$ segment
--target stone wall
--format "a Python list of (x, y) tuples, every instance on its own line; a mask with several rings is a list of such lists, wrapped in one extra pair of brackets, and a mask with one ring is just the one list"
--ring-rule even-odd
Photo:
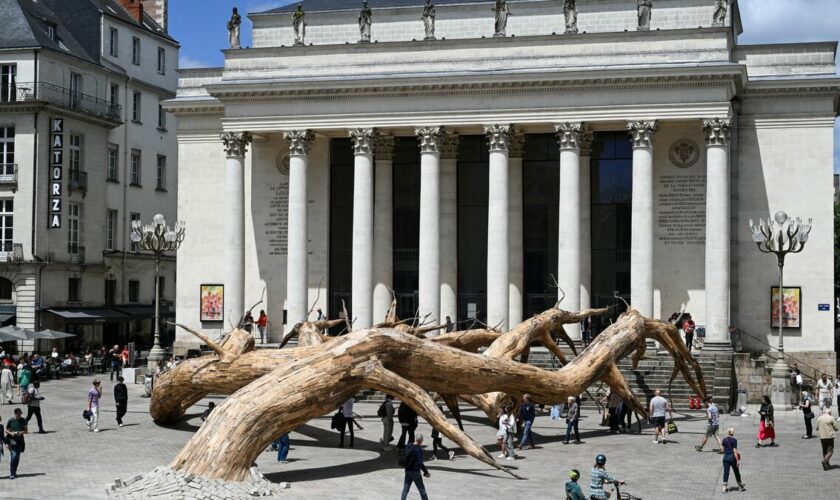
[[(760, 403), (762, 395), (770, 393), (770, 388), (772, 384), (771, 373), (772, 366), (775, 362), (775, 358), (766, 356), (747, 353), (738, 353), (733, 356), (734, 362), (736, 383), (737, 387), (748, 391), (748, 403)], [(814, 375), (825, 372), (833, 376), (837, 370), (837, 353), (821, 351), (807, 351), (805, 352), (796, 352), (793, 358), (798, 364), (803, 373), (806, 387), (813, 383)]]

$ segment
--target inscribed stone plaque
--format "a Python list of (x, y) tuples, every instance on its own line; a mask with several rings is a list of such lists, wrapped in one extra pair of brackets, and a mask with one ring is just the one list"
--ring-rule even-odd
[(658, 196), (658, 240), (665, 245), (705, 245), (705, 206), (706, 178), (704, 174), (693, 174), (691, 175), (663, 175), (659, 177)]
[(269, 186), (270, 192), (267, 221), (265, 223), (265, 238), (268, 243), (268, 255), (273, 256), (282, 256), (287, 255), (288, 221), (288, 213), (289, 183), (285, 181)]

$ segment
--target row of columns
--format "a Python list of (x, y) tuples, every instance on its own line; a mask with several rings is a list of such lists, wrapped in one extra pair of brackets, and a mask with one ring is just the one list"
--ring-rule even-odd
[[(352, 265), (352, 312), (356, 328), (366, 328), (383, 319), (391, 301), (392, 261), (392, 168), (394, 137), (379, 135), (374, 129), (354, 129), (349, 132), (354, 152), (354, 183)], [(456, 172), (458, 137), (439, 127), (416, 128), (420, 151), (420, 185), (419, 314), (436, 323), (457, 315)], [(505, 330), (522, 321), (522, 146), (525, 137), (510, 125), (493, 125), (484, 128), (489, 144), (487, 275), (487, 323)], [(575, 310), (590, 307), (590, 163), (592, 135), (580, 121), (555, 124), (560, 156), (558, 252), (558, 293), (564, 309)], [(717, 118), (703, 121), (707, 154), (706, 237), (706, 312), (707, 344), (728, 343), (729, 309), (729, 120)], [(654, 170), (653, 149), (657, 126), (655, 121), (636, 121), (627, 123), (633, 144), (631, 270), (631, 304), (644, 316), (653, 317)], [(304, 320), (308, 310), (307, 227), (307, 158), (313, 135), (308, 129), (283, 132), (290, 149), (287, 292), (288, 323)], [(243, 311), (244, 298), (244, 157), (250, 135), (229, 133), (223, 135), (228, 157), (227, 172), (230, 221), (227, 227), (228, 310)], [(571, 328), (570, 335), (579, 340), (580, 331)]]

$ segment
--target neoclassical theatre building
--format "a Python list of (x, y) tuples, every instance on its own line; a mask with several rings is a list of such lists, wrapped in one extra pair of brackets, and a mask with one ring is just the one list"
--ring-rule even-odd
[[(676, 311), (688, 311), (706, 331), (706, 348), (729, 348), (729, 326), (740, 328), (742, 349), (759, 351), (778, 341), (771, 324), (771, 287), (778, 282), (775, 258), (758, 252), (748, 225), (781, 210), (814, 222), (805, 252), (787, 258), (786, 285), (800, 288), (799, 326), (785, 330), (785, 348), (827, 366), (833, 358), (832, 200), (833, 130), (840, 92), (835, 63), (836, 42), (741, 46), (737, 41), (742, 30), (737, 1), (655, 0), (650, 11), (631, 0), (578, 0), (572, 12), (562, 1), (510, 1), (436, 0), (432, 32), (423, 0), (370, 0), (368, 14), (356, 0), (303, 0), (305, 30), (293, 20), (294, 5), (248, 15), (253, 23), (253, 47), (225, 50), (224, 68), (182, 69), (177, 98), (165, 104), (178, 118), (179, 162), (179, 216), (193, 229), (178, 254), (177, 320), (210, 332), (226, 330), (262, 295), (275, 341), (313, 307), (339, 318), (344, 301), (358, 329), (383, 320), (394, 292), (401, 317), (462, 321), (473, 318), (505, 329), (554, 304), (561, 294), (564, 309), (614, 305), (621, 296), (646, 315), (665, 319)], [(201, 286), (224, 285), (224, 317), (202, 322)]]

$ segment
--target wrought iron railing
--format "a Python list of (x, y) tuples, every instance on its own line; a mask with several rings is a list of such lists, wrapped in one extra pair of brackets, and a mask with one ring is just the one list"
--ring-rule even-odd
[(0, 89), (0, 103), (35, 101), (41, 101), (76, 110), (109, 120), (117, 122), (121, 121), (122, 106), (91, 95), (73, 91), (69, 88), (45, 82), (15, 82), (2, 85)]
[(23, 249), (22, 244), (5, 241), (0, 243), (0, 262), (23, 262)]
[(87, 179), (87, 172), (71, 169), (69, 172), (69, 177), (68, 188), (71, 193), (75, 190), (83, 191), (83, 195), (86, 195), (87, 188), (88, 184)]
[(12, 186), (14, 189), (17, 185), (18, 181), (18, 168), (17, 164), (7, 163), (9, 164), (4, 164), (0, 163), (0, 186)]
[(81, 264), (85, 264), (85, 247), (72, 243), (68, 243), (68, 262), (72, 263)]

